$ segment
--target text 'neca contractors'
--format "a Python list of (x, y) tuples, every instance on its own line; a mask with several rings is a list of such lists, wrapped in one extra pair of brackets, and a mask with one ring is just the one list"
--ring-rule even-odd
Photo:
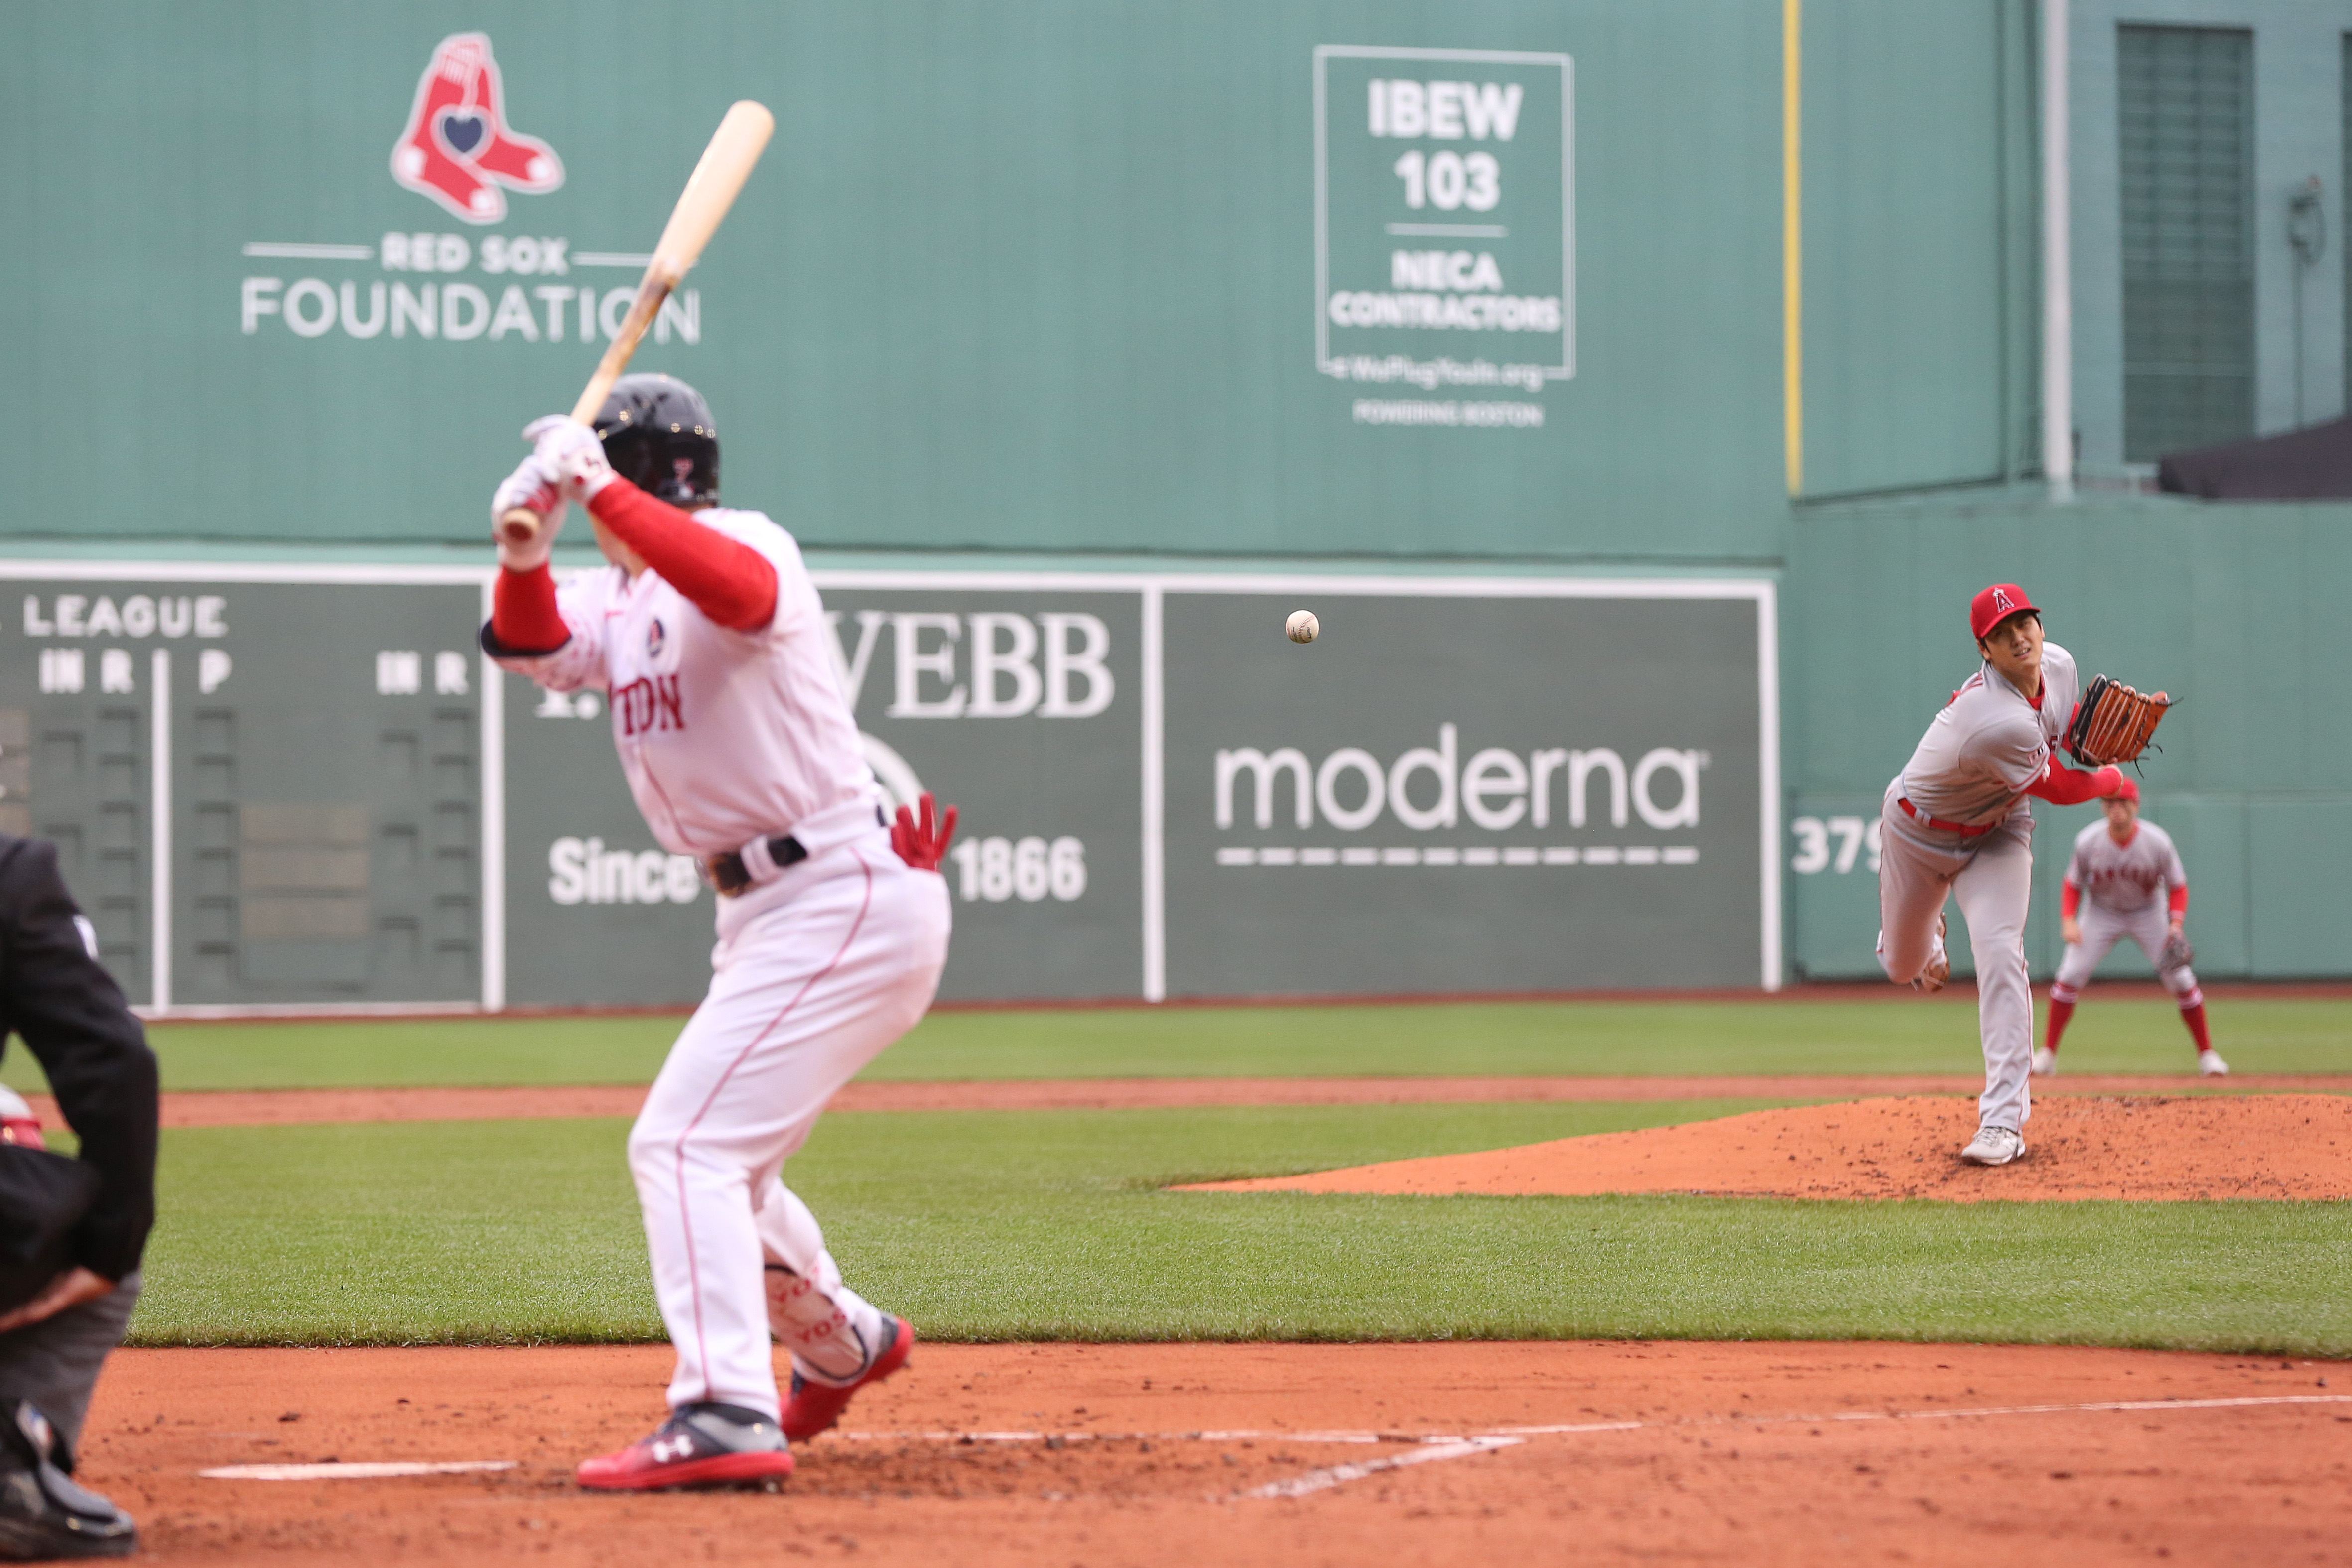
[(1341, 290), (1331, 294), (1326, 310), (1332, 323), (1339, 326), (1551, 332), (1562, 331), (1563, 314), (1559, 297), (1371, 292)]

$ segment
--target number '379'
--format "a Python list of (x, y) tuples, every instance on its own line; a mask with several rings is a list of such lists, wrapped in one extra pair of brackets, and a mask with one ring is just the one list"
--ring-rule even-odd
[(1833, 854), (1832, 845), (1835, 839), (1834, 870), (1841, 875), (1853, 871), (1861, 851), (1867, 847), (1867, 869), (1875, 874), (1880, 865), (1881, 821), (1841, 815), (1825, 819), (1802, 816), (1792, 820), (1790, 826), (1799, 844), (1790, 862), (1791, 869), (1801, 875), (1812, 875), (1832, 868)]

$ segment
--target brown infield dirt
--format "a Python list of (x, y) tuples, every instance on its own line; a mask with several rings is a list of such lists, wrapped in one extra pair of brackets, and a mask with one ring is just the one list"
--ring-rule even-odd
[(1965, 1099), (1916, 1097), (1762, 1110), (1676, 1126), (1583, 1136), (1488, 1152), (1396, 1161), (1291, 1176), (1197, 1184), (1181, 1191), (1515, 1195), (1677, 1193), (1813, 1199), (1926, 1198), (1950, 1202), (2352, 1198), (2352, 1099), (2321, 1094), (2241, 1096), (2044, 1099), (2026, 1124), (2026, 1156), (2011, 1164), (1988, 1170), (1957, 1157), (1978, 1126), (1976, 1105)]
[[(1849, 1099), (1869, 1096), (1974, 1093), (1982, 1080), (1957, 1075), (1747, 1075), (1698, 1077), (1565, 1077), (1119, 1079), (853, 1082), (828, 1107), (837, 1111), (897, 1111), (1160, 1109), (1231, 1106), (1658, 1100), (1740, 1098)], [(634, 1117), (647, 1092), (642, 1085), (183, 1091), (163, 1095), (163, 1126), (191, 1127), (384, 1121)], [(2035, 1096), (2137, 1093), (2247, 1093), (2265, 1090), (2352, 1091), (2352, 1075), (2241, 1075), (2220, 1080), (2122, 1076), (2067, 1077), (2036, 1082)], [(47, 1127), (64, 1126), (52, 1098), (27, 1097)]]
[[(800, 1468), (781, 1494), (583, 1494), (570, 1479), (576, 1459), (642, 1436), (660, 1412), (667, 1348), (124, 1351), (109, 1362), (87, 1431), (82, 1476), (139, 1515), (152, 1561), (347, 1568), (355, 1561), (604, 1564), (741, 1561), (990, 1565), (1425, 1564), (1598, 1561), (1659, 1563), (2336, 1563), (2352, 1558), (2352, 1363), (2074, 1348), (1858, 1344), (1555, 1343), (1378, 1345), (924, 1346), (898, 1378), (861, 1396), (842, 1432), (800, 1447)], [(215, 1479), (198, 1473), (219, 1466), (383, 1461), (512, 1461), (498, 1473), (380, 1479)]]

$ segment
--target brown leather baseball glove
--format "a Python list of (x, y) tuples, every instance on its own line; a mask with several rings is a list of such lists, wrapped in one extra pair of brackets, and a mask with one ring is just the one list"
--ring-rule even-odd
[(2093, 678), (2074, 712), (2063, 740), (2065, 749), (2079, 762), (2096, 767), (2137, 760), (2149, 746), (2151, 737), (2171, 704), (2165, 692), (2144, 695), (2103, 675)]

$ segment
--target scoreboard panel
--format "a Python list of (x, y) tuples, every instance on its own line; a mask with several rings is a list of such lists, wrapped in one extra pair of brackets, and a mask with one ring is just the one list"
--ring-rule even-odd
[(14, 565), (0, 608), (0, 830), (55, 840), (68, 880), (89, 913), (102, 957), (133, 999), (163, 1011), (311, 1009), (322, 1005), (478, 1005), (485, 1000), (483, 764), (487, 687), (473, 640), (484, 596), (481, 573), (133, 567), (77, 565)]

